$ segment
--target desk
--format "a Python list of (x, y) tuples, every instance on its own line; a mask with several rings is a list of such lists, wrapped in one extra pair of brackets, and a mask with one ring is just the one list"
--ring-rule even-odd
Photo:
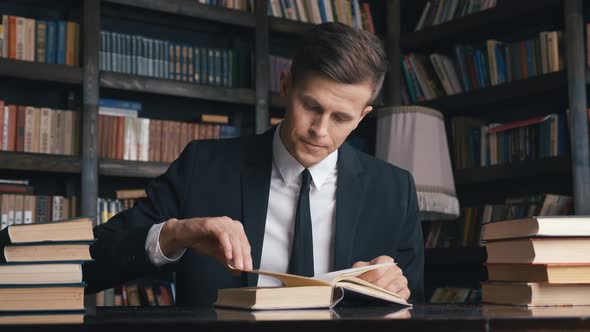
[[(415, 304), (413, 308), (401, 310), (395, 307), (336, 308), (332, 310), (324, 310), (276, 312), (259, 312), (257, 316), (247, 311), (209, 308), (205, 309), (174, 307), (148, 307), (98, 308), (96, 316), (87, 316), (84, 325), (48, 325), (26, 326), (26, 330), (37, 331), (57, 331), (62, 332), (77, 331), (124, 332), (139, 331), (178, 332), (183, 331), (260, 331), (301, 332), (356, 331), (360, 332), (375, 331), (405, 331), (414, 330), (437, 331), (472, 331), (583, 330), (590, 331), (590, 307), (562, 307), (529, 309), (520, 307), (494, 306)], [(25, 326), (1, 326), (0, 331), (24, 331)]]

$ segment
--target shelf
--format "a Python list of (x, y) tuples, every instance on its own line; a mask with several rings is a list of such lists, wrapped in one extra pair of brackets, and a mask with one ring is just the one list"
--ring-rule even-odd
[(160, 175), (166, 171), (170, 165), (169, 163), (155, 162), (145, 162), (121, 160), (101, 159), (99, 163), (99, 171), (100, 175), (109, 176), (131, 177), (140, 178), (154, 178)]
[(33, 153), (13, 152), (2, 151), (0, 154), (0, 169), (9, 170), (46, 172), (65, 173), (80, 173), (80, 158), (77, 156), (69, 156)]
[[(81, 160), (79, 156), (69, 156), (33, 153), (13, 152), (2, 151), (0, 154), (0, 169), (9, 170), (42, 172), (65, 173), (79, 174), (81, 167)], [(154, 178), (163, 173), (168, 169), (170, 163), (128, 161), (122, 160), (99, 160), (99, 174), (107, 176), (133, 177), (140, 178)]]
[(425, 265), (479, 265), (485, 263), (487, 255), (485, 247), (469, 247), (465, 248), (425, 248)]
[(279, 32), (292, 34), (297, 35), (303, 35), (307, 31), (312, 28), (315, 24), (296, 21), (281, 18), (273, 17), (269, 17), (270, 23), (270, 30), (274, 32)]
[(177, 15), (185, 16), (234, 25), (252, 28), (256, 27), (255, 15), (247, 11), (234, 10), (216, 6), (201, 4), (194, 0), (168, 0), (164, 1), (158, 0), (102, 0), (106, 2), (133, 7)]
[(507, 28), (513, 25), (502, 25), (508, 20), (526, 20), (539, 19), (538, 12), (543, 11), (553, 15), (551, 11), (554, 7), (558, 11), (560, 7), (560, 0), (511, 1), (499, 0), (497, 6), (493, 8), (461, 17), (445, 23), (425, 28), (424, 30), (413, 32), (402, 33), (400, 40), (400, 44), (403, 52), (407, 52), (436, 47), (446, 47), (457, 42), (462, 42), (471, 38), (482, 39), (482, 35), (491, 35), (497, 32), (498, 27), (506, 26)]
[(554, 157), (536, 160), (530, 160), (503, 165), (496, 165), (484, 167), (456, 170), (454, 173), (454, 178), (456, 185), (469, 185), (482, 184), (501, 180), (508, 181), (528, 177), (555, 176), (561, 174), (567, 174), (571, 173), (571, 163), (569, 155), (568, 156)]
[(131, 91), (183, 97), (232, 103), (255, 105), (255, 91), (251, 89), (233, 88), (218, 87), (178, 81), (146, 77), (127, 74), (108, 72), (100, 72), (100, 86), (104, 88), (108, 88)]
[(81, 84), (83, 73), (80, 67), (62, 65), (41, 63), (10, 59), (4, 58), (0, 58), (0, 76), (5, 77), (12, 77), (31, 80), (36, 80), (61, 83), (76, 84)]
[(448, 115), (469, 109), (469, 112), (476, 112), (479, 106), (501, 101), (505, 101), (512, 98), (540, 95), (547, 92), (554, 92), (560, 89), (565, 90), (567, 83), (566, 71), (557, 72), (541, 75), (522, 80), (517, 80), (491, 87), (473, 90), (465, 93), (454, 95), (441, 97), (436, 99), (418, 103), (418, 105), (434, 108)]

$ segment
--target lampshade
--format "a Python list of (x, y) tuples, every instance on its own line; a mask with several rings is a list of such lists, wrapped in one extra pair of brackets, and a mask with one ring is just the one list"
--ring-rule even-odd
[(379, 109), (378, 114), (376, 153), (377, 157), (394, 165), (407, 170), (413, 175), (416, 184), (420, 213), (422, 220), (431, 220), (454, 219), (459, 216), (459, 204), (456, 194), (445, 127), (444, 120), (442, 113), (434, 109), (418, 106), (396, 106)]

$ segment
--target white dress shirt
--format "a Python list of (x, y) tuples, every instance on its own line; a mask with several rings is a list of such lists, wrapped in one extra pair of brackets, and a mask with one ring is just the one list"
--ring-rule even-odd
[[(279, 136), (280, 124), (273, 136), (273, 161), (268, 206), (261, 258), (260, 269), (287, 273), (292, 244), (297, 203), (301, 182), (301, 172), (305, 169), (287, 150)], [(308, 168), (311, 174), (310, 199), (314, 253), (314, 273), (317, 275), (329, 272), (333, 265), (333, 247), (334, 239), (338, 149), (318, 163)], [(184, 254), (185, 249), (174, 254), (172, 258), (166, 257), (159, 248), (159, 234), (164, 223), (153, 225), (147, 236), (145, 248), (151, 263), (157, 266), (176, 261)], [(271, 277), (260, 275), (258, 279), (258, 286), (267, 286), (280, 285), (280, 281)]]

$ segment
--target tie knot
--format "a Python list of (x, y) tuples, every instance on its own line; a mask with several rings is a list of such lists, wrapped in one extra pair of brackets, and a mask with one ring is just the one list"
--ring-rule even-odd
[(307, 168), (303, 170), (301, 174), (302, 174), (302, 178), (301, 187), (309, 187), (311, 180), (311, 175), (308, 169)]

